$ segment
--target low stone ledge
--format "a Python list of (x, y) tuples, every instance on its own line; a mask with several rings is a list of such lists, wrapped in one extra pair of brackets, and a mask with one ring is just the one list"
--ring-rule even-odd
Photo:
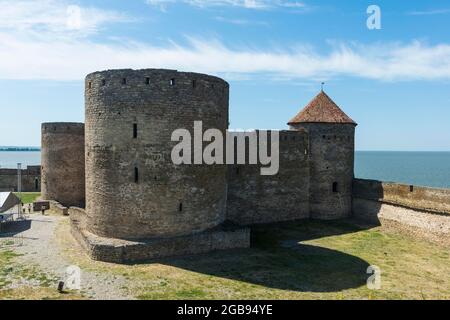
[(34, 202), (33, 203), (33, 211), (38, 212), (44, 210), (48, 211), (53, 214), (60, 215), (68, 216), (69, 214), (69, 208), (66, 207), (60, 203), (56, 201), (52, 200), (44, 200), (40, 198), (39, 198)]
[(355, 179), (353, 183), (353, 196), (352, 213), (354, 218), (371, 224), (378, 225), (394, 230), (411, 234), (417, 237), (433, 241), (441, 244), (450, 245), (450, 189), (443, 189), (424, 187), (372, 180), (359, 179)]
[(49, 201), (50, 206), (49, 211), (54, 214), (68, 216), (69, 214), (69, 208), (68, 208), (64, 206), (60, 203), (56, 201), (52, 200)]
[(415, 237), (424, 239), (448, 246), (450, 246), (450, 215), (431, 214), (427, 212), (381, 202), (373, 200), (353, 198), (353, 217), (358, 220), (374, 225), (380, 225), (385, 228), (409, 234)]
[(119, 263), (129, 263), (152, 260), (166, 257), (199, 254), (219, 250), (224, 250), (238, 248), (248, 248), (250, 245), (250, 229), (236, 226), (228, 223), (218, 227), (201, 233), (184, 236), (169, 238), (146, 239), (134, 241), (110, 238), (100, 237), (89, 232), (85, 229), (86, 224), (82, 209), (76, 208), (70, 208), (71, 233), (74, 237), (86, 251), (92, 259), (106, 262)]

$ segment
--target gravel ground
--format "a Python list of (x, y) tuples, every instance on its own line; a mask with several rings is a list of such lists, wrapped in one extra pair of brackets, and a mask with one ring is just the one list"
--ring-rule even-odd
[[(11, 232), (8, 236), (0, 238), (3, 243), (14, 242), (14, 245), (7, 246), (14, 251), (22, 255), (17, 258), (17, 262), (28, 265), (35, 265), (43, 272), (49, 275), (49, 278), (54, 279), (54, 284), (56, 287), (59, 279), (64, 281), (66, 270), (71, 264), (63, 257), (62, 250), (55, 236), (55, 228), (62, 219), (68, 219), (67, 217), (49, 216), (43, 216), (39, 214), (29, 216), (28, 221), (18, 223), (16, 231), (8, 228), (7, 232)], [(97, 273), (81, 270), (81, 292), (87, 297), (91, 299), (107, 300), (128, 299), (133, 299), (122, 288), (127, 286), (127, 280), (120, 276), (106, 273)]]

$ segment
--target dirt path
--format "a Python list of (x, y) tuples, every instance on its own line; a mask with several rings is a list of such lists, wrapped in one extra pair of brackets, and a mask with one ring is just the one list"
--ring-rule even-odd
[[(10, 248), (22, 255), (16, 259), (19, 263), (36, 265), (44, 272), (58, 279), (64, 280), (67, 267), (71, 265), (64, 255), (62, 246), (56, 238), (56, 228), (59, 223), (64, 223), (63, 219), (69, 219), (66, 217), (32, 215), (27, 222), (23, 223), (18, 229), (11, 233), (9, 237), (3, 237), (1, 241), (12, 241), (16, 244)], [(94, 299), (108, 300), (115, 299), (133, 299), (122, 288), (126, 287), (126, 279), (116, 275), (105, 273), (97, 273), (85, 270), (81, 270), (81, 291), (87, 298)], [(77, 250), (82, 248), (74, 248)]]

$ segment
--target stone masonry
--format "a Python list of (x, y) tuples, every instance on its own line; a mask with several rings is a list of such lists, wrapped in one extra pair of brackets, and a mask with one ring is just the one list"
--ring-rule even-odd
[(44, 123), (42, 126), (41, 173), (42, 181), (42, 191), (41, 198), (44, 200), (53, 200), (58, 202), (65, 206), (84, 206), (85, 198), (84, 140), (84, 124), (80, 123)]
[(415, 237), (421, 238), (445, 245), (450, 245), (450, 190), (424, 187), (372, 180), (355, 179), (353, 183), (353, 217), (366, 223), (377, 225), (381, 225), (385, 228), (392, 229), (398, 232), (403, 232), (411, 234)]
[[(41, 173), (40, 166), (29, 166), (25, 169), (21, 169), (22, 187), (22, 192), (40, 192), (41, 188)], [(17, 169), (0, 169), (0, 192), (5, 191), (10, 191), (14, 192), (18, 191), (18, 186)]]
[(185, 73), (169, 70), (121, 70), (98, 72), (88, 75), (86, 81), (86, 207), (89, 231), (100, 236), (127, 239), (135, 239), (180, 236), (198, 233), (216, 227), (225, 221), (226, 207), (226, 165), (173, 165), (170, 153), (177, 142), (171, 142), (172, 132), (180, 128), (192, 130), (194, 121), (202, 119), (204, 128), (216, 128), (225, 134), (228, 124), (228, 105), (229, 85), (224, 81), (215, 77), (192, 73)]

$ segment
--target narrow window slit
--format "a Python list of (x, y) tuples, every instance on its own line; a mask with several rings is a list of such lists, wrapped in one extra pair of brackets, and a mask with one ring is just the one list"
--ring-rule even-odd
[(138, 128), (136, 123), (134, 124), (133, 125), (133, 138), (136, 139), (138, 135)]
[(139, 183), (139, 170), (136, 166), (134, 169), (134, 181), (135, 183)]
[(333, 193), (337, 193), (338, 191), (338, 184), (337, 182), (333, 182), (332, 189)]

